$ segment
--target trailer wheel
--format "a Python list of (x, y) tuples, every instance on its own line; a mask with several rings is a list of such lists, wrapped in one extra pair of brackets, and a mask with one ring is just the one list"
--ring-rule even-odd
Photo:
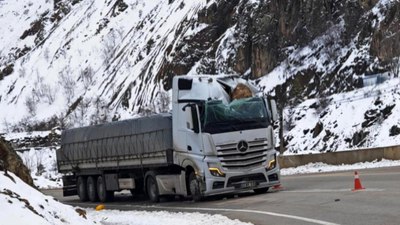
[(107, 191), (106, 188), (104, 180), (102, 176), (99, 176), (97, 179), (97, 191), (100, 202), (105, 202), (110, 201), (112, 200), (114, 196), (114, 192), (112, 191)]
[(146, 186), (147, 194), (151, 201), (154, 202), (159, 202), (159, 193), (154, 173), (150, 173), (147, 177), (146, 182)]
[(202, 197), (200, 191), (200, 186), (199, 182), (196, 178), (196, 175), (194, 171), (192, 171), (189, 176), (188, 181), (189, 185), (189, 189), (190, 193), (189, 193), (194, 201), (200, 201)]
[(80, 200), (81, 201), (83, 202), (88, 201), (87, 187), (86, 183), (86, 179), (84, 178), (85, 177), (79, 176), (77, 180), (77, 185), (76, 183), (77, 188), (77, 192)]
[(96, 202), (98, 200), (98, 196), (97, 191), (95, 179), (93, 176), (89, 176), (87, 180), (87, 189), (88, 197), (91, 202)]
[(266, 193), (269, 189), (269, 187), (264, 187), (266, 188), (260, 188), (252, 190), (257, 194), (261, 194)]

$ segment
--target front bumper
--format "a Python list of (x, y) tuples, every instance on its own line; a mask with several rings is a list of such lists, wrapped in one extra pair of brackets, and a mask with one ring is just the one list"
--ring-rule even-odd
[(260, 168), (249, 171), (243, 172), (229, 172), (225, 174), (225, 177), (219, 177), (209, 176), (203, 181), (204, 189), (203, 195), (206, 196), (233, 193), (238, 193), (251, 190), (271, 187), (280, 184), (280, 176), (279, 167), (267, 171), (265, 168)]

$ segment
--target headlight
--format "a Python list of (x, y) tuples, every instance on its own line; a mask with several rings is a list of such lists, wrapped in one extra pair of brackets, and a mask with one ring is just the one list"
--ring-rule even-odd
[(225, 177), (225, 174), (220, 170), (219, 166), (215, 163), (208, 163), (209, 170), (211, 175), (218, 177)]
[(268, 163), (267, 167), (266, 168), (267, 170), (271, 170), (275, 168), (277, 166), (276, 155), (275, 153), (273, 160), (272, 158)]
[(276, 160), (274, 159), (272, 160), (270, 160), (268, 164), (268, 170), (274, 169), (276, 166)]

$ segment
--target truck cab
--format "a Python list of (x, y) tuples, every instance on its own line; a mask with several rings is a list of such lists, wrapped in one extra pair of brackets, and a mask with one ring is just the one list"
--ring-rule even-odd
[(258, 193), (267, 191), (269, 187), (279, 184), (280, 180), (279, 166), (277, 160), (274, 135), (272, 125), (273, 121), (276, 117), (276, 109), (273, 102), (266, 99), (260, 91), (248, 81), (234, 75), (194, 75), (192, 76), (177, 76), (173, 78), (172, 108), (174, 160), (176, 164), (180, 165), (185, 171), (187, 193), (196, 200), (204, 196), (253, 190)]

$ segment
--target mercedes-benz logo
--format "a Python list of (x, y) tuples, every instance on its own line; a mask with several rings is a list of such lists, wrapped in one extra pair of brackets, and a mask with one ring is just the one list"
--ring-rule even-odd
[(237, 149), (241, 152), (245, 152), (248, 148), (248, 143), (245, 141), (240, 141), (237, 146)]

